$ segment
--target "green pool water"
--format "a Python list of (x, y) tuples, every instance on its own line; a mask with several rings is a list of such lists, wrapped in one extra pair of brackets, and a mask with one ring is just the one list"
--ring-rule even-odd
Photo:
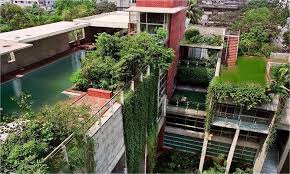
[(11, 97), (19, 96), (23, 92), (31, 95), (33, 104), (32, 105), (32, 109), (35, 110), (39, 108), (44, 105), (51, 104), (61, 101), (69, 97), (61, 93), (63, 91), (73, 85), (69, 80), (71, 75), (80, 68), (80, 58), (85, 55), (85, 51), (81, 50), (82, 51), (77, 51), (61, 58), (58, 60), (50, 64), (48, 64), (38, 69), (34, 70), (20, 78), (13, 79), (0, 85), (1, 95), (1, 108), (3, 109), (3, 113), (11, 113), (19, 111), (17, 104), (11, 100)]

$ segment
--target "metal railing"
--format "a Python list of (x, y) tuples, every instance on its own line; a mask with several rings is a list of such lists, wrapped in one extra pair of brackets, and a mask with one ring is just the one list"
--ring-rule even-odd
[[(102, 125), (101, 118), (101, 117), (105, 112), (109, 111), (113, 113), (114, 113), (114, 110), (112, 106), (117, 102), (121, 104), (124, 104), (124, 99), (127, 91), (134, 91), (134, 89), (138, 84), (138, 82), (142, 82), (144, 77), (144, 74), (149, 75), (150, 75), (150, 67), (148, 66), (143, 69), (136, 75), (127, 83), (120, 89), (116, 92), (114, 94), (112, 98), (108, 101), (97, 111), (88, 119), (75, 130), (88, 130), (91, 126), (97, 122), (100, 126)], [(50, 153), (44, 158), (42, 162), (47, 163), (48, 163), (48, 166), (52, 168), (53, 172), (60, 172), (56, 170), (58, 170), (62, 171), (63, 170), (69, 165), (70, 161), (70, 155), (68, 152), (68, 148), (72, 148), (74, 146), (73, 143), (72, 143), (75, 137), (75, 132), (71, 134), (63, 141)], [(50, 165), (54, 165), (55, 166), (50, 166)]]

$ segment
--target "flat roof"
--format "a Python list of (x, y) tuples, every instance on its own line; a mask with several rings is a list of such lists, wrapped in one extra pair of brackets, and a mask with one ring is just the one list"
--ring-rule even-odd
[(140, 12), (157, 13), (174, 14), (187, 8), (187, 7), (180, 6), (178, 7), (169, 8), (153, 7), (141, 7), (133, 6), (129, 8), (124, 11), (133, 12)]
[(198, 25), (194, 25), (192, 26), (191, 26), (187, 29), (191, 29), (191, 28), (199, 30), (200, 34), (203, 35), (214, 35), (225, 36), (226, 32), (226, 28), (218, 27), (207, 27)]
[(64, 33), (89, 26), (89, 24), (87, 23), (73, 22), (63, 21), (61, 22), (53, 23), (34, 27), (23, 29), (12, 31), (10, 32), (0, 33), (0, 38), (4, 40), (26, 43), (26, 42), (30, 42), (41, 39), (45, 38)]
[(87, 17), (79, 18), (72, 21), (77, 22), (82, 22), (89, 23), (90, 26), (97, 27), (116, 28), (128, 29), (129, 17), (129, 12), (119, 11), (114, 11), (116, 12), (105, 13), (97, 15)]
[(181, 41), (180, 46), (190, 47), (194, 48), (198, 48), (211, 49), (219, 50), (223, 49), (223, 44), (220, 46), (213, 46), (205, 44), (196, 44), (182, 43)]
[(4, 40), (0, 39), (0, 56), (11, 52), (27, 48), (33, 46), (32, 44), (21, 43), (13, 41)]

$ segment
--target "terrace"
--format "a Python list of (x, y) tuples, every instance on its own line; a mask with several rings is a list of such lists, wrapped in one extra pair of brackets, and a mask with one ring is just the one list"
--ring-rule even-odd
[(221, 71), (221, 75), (220, 77), (223, 81), (233, 83), (247, 83), (251, 82), (257, 84), (258, 84), (264, 87), (266, 86), (266, 66), (267, 62), (265, 58), (257, 57), (239, 56), (237, 62), (237, 66), (234, 68), (228, 69), (224, 67)]

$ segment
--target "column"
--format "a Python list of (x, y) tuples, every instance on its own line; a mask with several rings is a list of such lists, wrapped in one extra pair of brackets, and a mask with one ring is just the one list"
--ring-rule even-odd
[(200, 161), (199, 168), (199, 172), (202, 173), (204, 162), (206, 154), (207, 147), (208, 141), (209, 132), (206, 131), (204, 135), (204, 138), (202, 150)]
[(234, 155), (234, 153), (238, 139), (239, 135), (240, 129), (238, 128), (235, 133), (235, 135), (232, 142), (229, 152), (227, 159), (226, 168), (226, 174), (228, 174), (230, 169), (232, 160)]

